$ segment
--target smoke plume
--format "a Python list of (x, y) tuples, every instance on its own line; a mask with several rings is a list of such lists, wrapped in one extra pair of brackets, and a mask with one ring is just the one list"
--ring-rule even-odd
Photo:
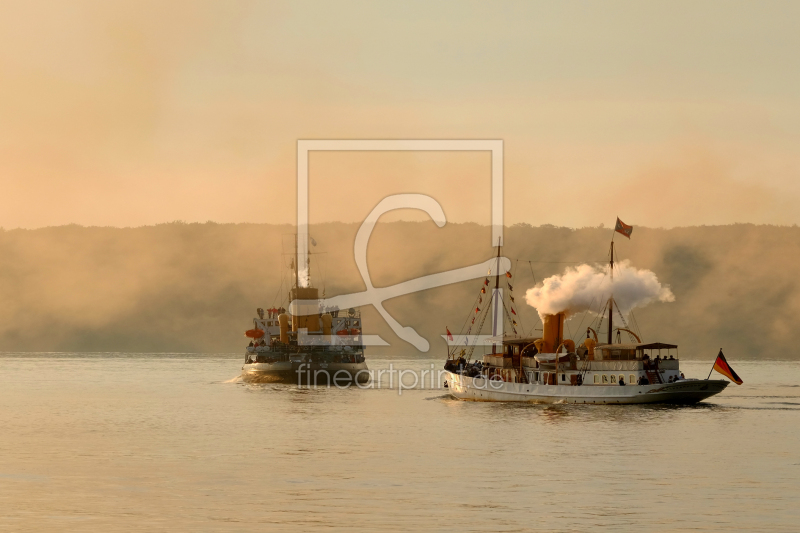
[(635, 307), (642, 307), (654, 301), (672, 302), (675, 298), (668, 286), (663, 286), (652, 271), (631, 267), (628, 261), (622, 261), (615, 266), (613, 281), (609, 275), (608, 267), (603, 268), (584, 264), (577, 267), (570, 267), (562, 274), (546, 278), (541, 285), (537, 285), (526, 292), (526, 302), (537, 310), (540, 316), (562, 312), (572, 314), (585, 311), (600, 312), (611, 294), (623, 314), (627, 314)]

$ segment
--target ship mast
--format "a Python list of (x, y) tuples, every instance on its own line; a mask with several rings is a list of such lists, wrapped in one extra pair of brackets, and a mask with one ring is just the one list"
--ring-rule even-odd
[(299, 288), (299, 268), (298, 262), (299, 264), (298, 245), (298, 237), (297, 233), (294, 240), (295, 248), (294, 270), (295, 278), (295, 288)]
[[(498, 238), (498, 248), (496, 268), (496, 281), (493, 296), (494, 301), (493, 314), (492, 336), (495, 337), (498, 332), (498, 318), (500, 313), (498, 309), (499, 303), (499, 282), (500, 278), (499, 274), (500, 268), (501, 240)], [(493, 344), (492, 353), (496, 353), (496, 344)], [(501, 350), (502, 348), (502, 339), (501, 341)]]
[[(608, 327), (607, 340), (608, 344), (612, 344), (613, 322), (613, 302), (614, 304), (613, 293), (610, 296), (608, 304), (609, 311), (608, 320)], [(612, 233), (612, 238), (610, 250), (610, 272), (612, 284), (610, 285), (613, 287), (614, 256), (614, 236)]]

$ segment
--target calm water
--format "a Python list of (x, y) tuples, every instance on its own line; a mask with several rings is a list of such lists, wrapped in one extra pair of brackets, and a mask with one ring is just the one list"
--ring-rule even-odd
[[(239, 356), (48, 354), (2, 354), (0, 366), (0, 530), (139, 531), (397, 531), (420, 530), (467, 531), (798, 531), (800, 525), (800, 363), (731, 363), (746, 383), (696, 407), (529, 405), (466, 403), (448, 399), (441, 390), (396, 391), (384, 387), (367, 390), (300, 390), (291, 386), (252, 386), (235, 381), (241, 365)], [(370, 359), (371, 368), (429, 369), (432, 360)], [(683, 363), (689, 377), (706, 377), (709, 363)]]

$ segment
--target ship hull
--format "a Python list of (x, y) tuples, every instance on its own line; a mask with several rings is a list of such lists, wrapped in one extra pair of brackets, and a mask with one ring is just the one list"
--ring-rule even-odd
[(369, 370), (365, 362), (353, 363), (323, 363), (295, 361), (280, 361), (271, 363), (253, 363), (242, 365), (242, 381), (250, 383), (284, 383), (311, 386), (327, 386), (331, 385), (342, 386), (357, 383), (367, 383), (370, 378)]
[(724, 390), (730, 382), (723, 380), (682, 380), (674, 383), (650, 385), (589, 385), (577, 386), (513, 383), (501, 381), (491, 381), (481, 377), (474, 378), (446, 371), (447, 384), (450, 395), (460, 400), (477, 401), (548, 403), (605, 404), (642, 404), (653, 403), (676, 404), (694, 404), (706, 399)]

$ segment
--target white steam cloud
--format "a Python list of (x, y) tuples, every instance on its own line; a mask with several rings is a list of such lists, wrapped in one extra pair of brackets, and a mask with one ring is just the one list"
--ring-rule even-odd
[(297, 274), (298, 278), (298, 286), (302, 288), (306, 288), (310, 286), (310, 273), (308, 268), (300, 269)]
[(668, 286), (663, 286), (652, 271), (635, 269), (627, 260), (615, 264), (613, 282), (608, 274), (608, 267), (602, 268), (584, 264), (577, 267), (570, 267), (562, 274), (546, 278), (541, 284), (526, 291), (526, 302), (537, 310), (540, 316), (565, 312), (569, 315), (585, 311), (600, 312), (611, 294), (623, 314), (627, 314), (635, 307), (642, 307), (654, 301), (672, 302), (675, 298)]

